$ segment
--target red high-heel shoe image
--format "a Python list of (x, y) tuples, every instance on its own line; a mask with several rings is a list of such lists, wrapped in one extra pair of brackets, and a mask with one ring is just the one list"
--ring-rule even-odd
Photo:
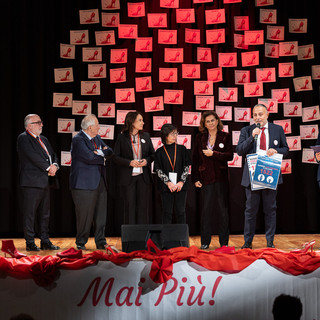
[(313, 249), (313, 247), (316, 241), (314, 240), (312, 240), (303, 244), (301, 249), (295, 249), (289, 252), (292, 253), (307, 253), (310, 248), (312, 253)]
[(172, 80), (172, 76), (175, 74), (171, 71), (170, 71), (169, 75), (162, 80), (167, 81), (171, 81)]
[(245, 83), (245, 80), (247, 76), (246, 74), (243, 74), (241, 78), (238, 82), (239, 83)]
[(218, 81), (223, 79), (221, 78), (220, 77), (220, 71), (218, 70), (216, 74), (215, 78), (209, 80), (214, 81)]
[(114, 254), (112, 255), (120, 253), (120, 250), (118, 249), (114, 246), (106, 244), (105, 247), (107, 253), (110, 254)]
[(2, 240), (2, 246), (1, 251), (5, 253), (5, 258), (7, 253), (8, 254), (13, 258), (19, 259), (23, 257), (26, 257), (26, 254), (20, 253), (15, 247), (13, 240)]
[(170, 33), (167, 39), (165, 40), (163, 40), (163, 42), (168, 43), (172, 42), (173, 34), (174, 33)]

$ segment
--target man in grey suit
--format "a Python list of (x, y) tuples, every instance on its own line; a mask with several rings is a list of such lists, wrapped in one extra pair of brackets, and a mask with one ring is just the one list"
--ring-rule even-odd
[(105, 157), (111, 156), (113, 152), (111, 148), (106, 145), (98, 134), (99, 128), (99, 122), (95, 115), (88, 115), (83, 118), (81, 125), (82, 130), (73, 138), (71, 148), (71, 155), (72, 159), (70, 175), (70, 186), (75, 207), (77, 223), (77, 227), (76, 244), (78, 249), (84, 250), (90, 234), (91, 226), (93, 225), (96, 247), (98, 249), (104, 249), (106, 244), (105, 233), (105, 229), (107, 210), (107, 201)]
[[(253, 109), (252, 113), (255, 124), (242, 128), (240, 134), (239, 141), (236, 150), (239, 155), (244, 157), (248, 154), (255, 153), (260, 150), (265, 150), (267, 155), (271, 156), (277, 153), (283, 154), (285, 156), (289, 150), (283, 128), (281, 126), (268, 122), (268, 111), (266, 106), (262, 104), (257, 104)], [(244, 230), (244, 238), (245, 242), (242, 248), (248, 248), (252, 249), (252, 241), (255, 233), (256, 217), (259, 207), (261, 199), (262, 200), (265, 219), (265, 224), (267, 247), (274, 248), (273, 244), (276, 227), (276, 198), (277, 190), (268, 189), (264, 189), (252, 191), (251, 188), (248, 166), (245, 161), (241, 185), (245, 187), (246, 197), (245, 221)], [(282, 177), (280, 173), (279, 184), (282, 184)]]
[[(61, 248), (52, 244), (49, 237), (50, 199), (49, 181), (54, 178), (58, 169), (59, 169), (57, 156), (53, 150), (47, 138), (42, 135), (43, 122), (39, 116), (35, 114), (30, 114), (25, 117), (24, 121), (25, 131), (19, 135), (17, 142), (17, 148), (19, 159), (19, 181), (23, 195), (22, 205), (24, 216), (23, 220), (24, 230), (24, 235), (26, 242), (26, 250), (30, 251), (49, 250), (57, 250)], [(35, 232), (34, 227), (36, 215), (38, 214), (39, 230), (39, 235), (41, 242), (40, 248), (34, 243)]]

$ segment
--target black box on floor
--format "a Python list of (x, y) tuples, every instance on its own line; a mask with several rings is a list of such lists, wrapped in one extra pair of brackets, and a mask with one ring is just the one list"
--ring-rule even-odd
[(181, 246), (185, 247), (189, 247), (189, 230), (187, 224), (142, 224), (138, 225), (121, 225), (121, 231), (122, 251), (127, 253), (132, 251), (139, 250), (147, 250), (147, 242), (150, 238), (156, 245), (160, 250), (168, 249)]

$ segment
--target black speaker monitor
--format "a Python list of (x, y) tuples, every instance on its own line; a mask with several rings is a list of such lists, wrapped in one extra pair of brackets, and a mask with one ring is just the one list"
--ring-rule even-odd
[(187, 224), (141, 224), (139, 225), (122, 225), (121, 229), (122, 251), (127, 253), (132, 251), (139, 250), (147, 250), (147, 242), (150, 238), (156, 245), (160, 250), (168, 249), (181, 246), (185, 247), (189, 247), (189, 232)]

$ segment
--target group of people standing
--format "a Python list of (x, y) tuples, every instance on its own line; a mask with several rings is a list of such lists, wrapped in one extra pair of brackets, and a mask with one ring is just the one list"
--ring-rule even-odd
[[(93, 115), (88, 115), (83, 118), (80, 132), (72, 138), (71, 152), (72, 160), (70, 174), (70, 188), (75, 207), (77, 224), (76, 245), (78, 249), (85, 249), (92, 226), (97, 249), (102, 249), (106, 246), (105, 232), (107, 205), (106, 159), (111, 158), (116, 165), (116, 180), (123, 199), (124, 207), (123, 224), (148, 224), (148, 203), (151, 181), (151, 165), (154, 161), (154, 171), (157, 175), (158, 185), (161, 195), (164, 224), (172, 223), (173, 207), (177, 223), (186, 224), (185, 212), (188, 184), (188, 175), (192, 163), (191, 180), (195, 187), (200, 190), (201, 207), (201, 249), (208, 249), (211, 241), (213, 215), (219, 212), (219, 242), (221, 246), (228, 246), (229, 238), (228, 187), (228, 161), (232, 160), (233, 154), (231, 134), (223, 131), (223, 124), (215, 111), (204, 111), (202, 115), (198, 134), (195, 139), (191, 157), (185, 146), (177, 144), (178, 130), (173, 124), (165, 124), (161, 129), (161, 139), (163, 144), (155, 153), (149, 133), (143, 131), (144, 122), (142, 114), (138, 112), (129, 112), (126, 116), (123, 130), (118, 136), (113, 150), (105, 144), (98, 134), (99, 128), (98, 119)], [(20, 161), (20, 184), (24, 192), (24, 228), (27, 250), (34, 251), (40, 250), (35, 243), (34, 221), (38, 210), (40, 215), (39, 236), (41, 240), (41, 249), (60, 249), (50, 242), (48, 232), (49, 210), (49, 181), (59, 168), (57, 158), (47, 139), (41, 135), (43, 123), (38, 115), (28, 115), (25, 119), (25, 132), (18, 137), (18, 150)], [(289, 150), (282, 127), (268, 122), (268, 112), (266, 106), (259, 104), (253, 108), (253, 124), (245, 127), (241, 130), (236, 152), (242, 156), (262, 150), (269, 156), (278, 153), (285, 155)], [(251, 248), (255, 230), (256, 215), (262, 200), (265, 217), (267, 247), (274, 247), (273, 242), (276, 224), (276, 190), (266, 189), (251, 191), (248, 164), (244, 164), (242, 183), (246, 191), (246, 201), (244, 235), (245, 242), (242, 248)]]

